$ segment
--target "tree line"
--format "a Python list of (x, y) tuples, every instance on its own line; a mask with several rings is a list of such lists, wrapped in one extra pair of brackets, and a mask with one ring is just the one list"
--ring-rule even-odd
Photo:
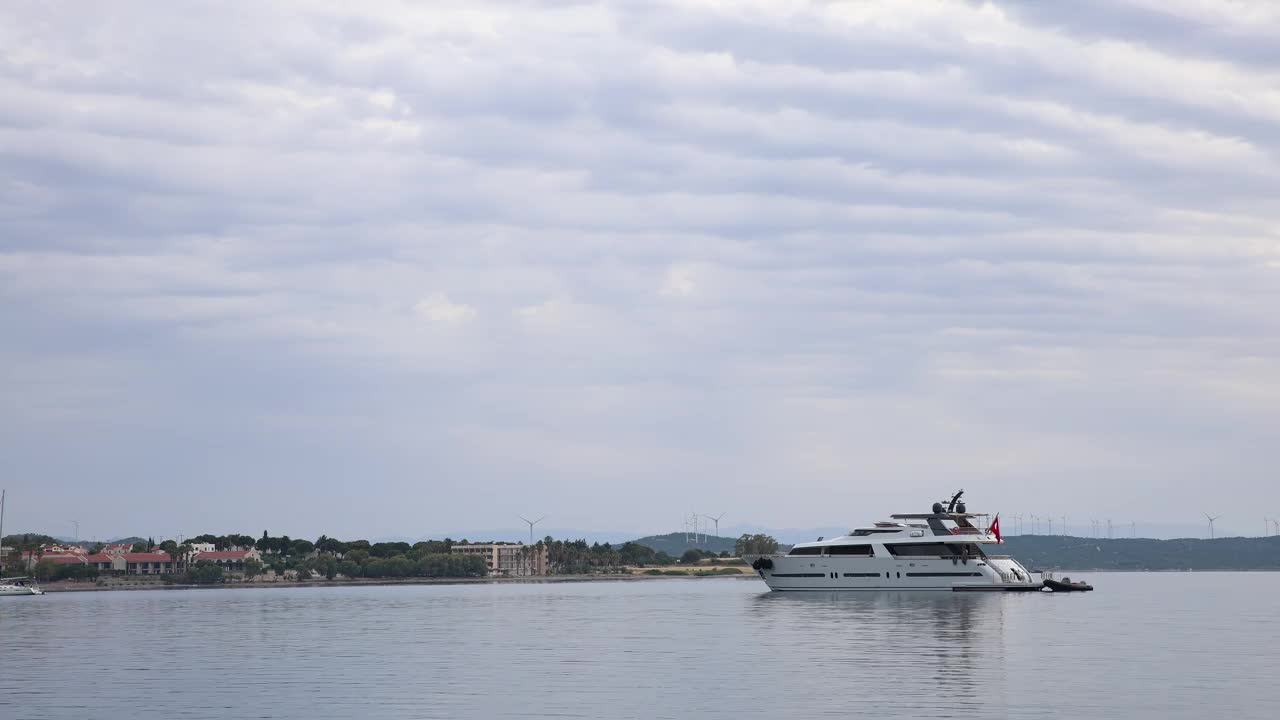
[[(238, 534), (201, 534), (181, 543), (167, 539), (157, 546), (152, 539), (134, 544), (134, 551), (147, 551), (156, 546), (187, 570), (169, 580), (199, 584), (222, 582), (226, 571), (221, 566), (203, 561), (192, 562), (195, 544), (210, 544), (219, 551), (254, 548), (262, 554), (263, 561), (246, 560), (242, 575), (252, 578), (269, 569), (280, 575), (295, 570), (301, 580), (320, 578), (390, 578), (401, 577), (460, 578), (483, 577), (489, 572), (482, 556), (451, 553), (454, 546), (472, 544), (465, 540), (444, 539), (415, 542), (371, 542), (363, 539), (344, 541), (322, 535), (314, 541), (282, 535), (273, 537), (265, 530), (260, 537)], [(639, 543), (588, 543), (585, 539), (559, 540), (547, 536), (530, 548), (530, 552), (547, 551), (549, 574), (592, 574), (625, 572), (627, 567), (658, 567), (676, 564), (677, 558)], [(42, 580), (91, 579), (97, 576), (97, 569), (86, 565), (38, 563), (36, 575)], [(776, 540), (764, 535), (744, 535), (738, 540), (737, 554), (774, 552), (778, 548)], [(6, 536), (6, 543), (29, 551), (56, 539), (45, 535)], [(692, 565), (704, 559), (728, 556), (700, 550), (687, 551), (678, 561)], [(91, 551), (101, 552), (100, 544)]]

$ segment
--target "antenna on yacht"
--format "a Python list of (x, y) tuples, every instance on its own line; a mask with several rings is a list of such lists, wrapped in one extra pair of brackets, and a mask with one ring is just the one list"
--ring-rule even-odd
[(1203, 513), (1208, 520), (1210, 536), (1210, 540), (1215, 538), (1214, 527), (1214, 522), (1222, 516), (1211, 516), (1207, 513)]

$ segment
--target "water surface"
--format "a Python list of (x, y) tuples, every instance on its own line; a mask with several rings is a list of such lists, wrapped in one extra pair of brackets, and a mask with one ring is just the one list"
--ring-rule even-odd
[(718, 718), (771, 717), (1262, 718), (1280, 713), (1280, 574), (1252, 573), (1090, 574), (1098, 591), (1090, 594), (770, 593), (756, 580), (716, 579), (618, 582), (72, 593), (0, 600), (0, 633), (6, 648), (0, 664), (0, 718), (370, 718)]

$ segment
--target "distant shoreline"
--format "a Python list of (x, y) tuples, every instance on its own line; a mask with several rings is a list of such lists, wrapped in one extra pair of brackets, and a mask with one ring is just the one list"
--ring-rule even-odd
[(757, 580), (756, 574), (728, 575), (667, 575), (620, 574), (616, 575), (579, 575), (516, 577), (378, 579), (254, 582), (197, 585), (189, 584), (140, 583), (105, 586), (85, 582), (63, 581), (39, 585), (47, 593), (74, 592), (153, 591), (163, 590), (212, 589), (249, 589), (386, 586), (409, 585), (471, 585), (494, 584), (535, 584), (614, 581), (625, 582), (670, 579), (702, 580), (720, 578)]

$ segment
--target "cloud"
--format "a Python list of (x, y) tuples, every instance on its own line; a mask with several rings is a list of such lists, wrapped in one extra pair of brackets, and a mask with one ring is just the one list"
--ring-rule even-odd
[(434, 294), (415, 304), (413, 310), (420, 316), (433, 323), (445, 325), (452, 325), (461, 323), (471, 320), (476, 314), (476, 309), (468, 305), (451, 302), (444, 294)]
[[(821, 525), (925, 502), (959, 484), (1011, 507), (1045, 502), (1144, 517), (1182, 512), (1172, 495), (1231, 497), (1240, 510), (1280, 500), (1270, 480), (1280, 384), (1280, 250), (1277, 15), (1271, 3), (1149, 2), (1055, 4), (940, 2), (581, 3), (574, 2), (291, 5), (0, 9), (0, 393), (0, 445), (36, 531), (85, 502), (130, 533), (170, 516), (176, 532), (264, 525), (296, 533), (409, 534), (462, 525), (493, 527), (495, 516), (555, 511), (557, 525), (591, 527), (604, 505), (620, 528), (670, 530), (673, 494), (761, 525)], [(256, 503), (201, 497), (201, 514), (132, 503), (186, 483)]]

